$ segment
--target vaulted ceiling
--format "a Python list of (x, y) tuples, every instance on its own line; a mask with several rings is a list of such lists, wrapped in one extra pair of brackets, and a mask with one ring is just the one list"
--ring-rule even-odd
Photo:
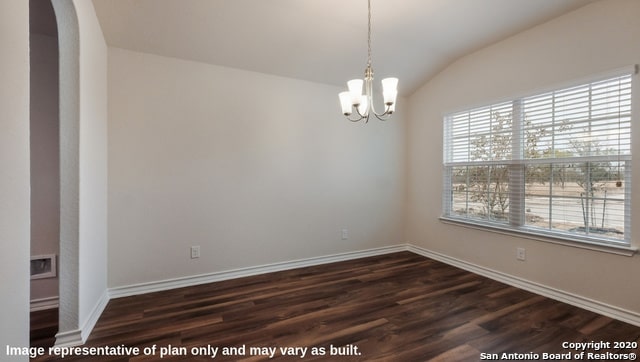
[[(362, 77), (367, 58), (367, 0), (92, 0), (108, 45), (138, 51), (346, 87), (345, 82), (349, 79)], [(377, 80), (391, 75), (400, 78), (399, 90), (402, 95), (410, 95), (422, 84), (459, 57), (585, 5), (594, 0), (372, 0), (372, 44), (373, 66)]]

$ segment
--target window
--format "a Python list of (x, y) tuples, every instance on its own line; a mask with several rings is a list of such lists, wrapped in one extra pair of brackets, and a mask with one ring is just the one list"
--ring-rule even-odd
[(626, 71), (614, 77), (450, 114), (444, 117), (444, 172), (443, 219), (570, 240), (630, 247), (631, 134), (632, 72)]

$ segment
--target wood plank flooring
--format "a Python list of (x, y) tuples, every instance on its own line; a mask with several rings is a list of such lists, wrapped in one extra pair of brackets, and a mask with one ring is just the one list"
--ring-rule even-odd
[[(63, 361), (266, 361), (272, 359), (289, 361), (479, 361), (482, 354), (523, 353), (540, 354), (573, 352), (562, 347), (562, 342), (620, 341), (640, 343), (640, 328), (503, 284), (409, 252), (391, 254), (268, 274), (118, 299), (110, 301), (85, 346), (136, 346), (142, 349), (139, 356), (66, 357)], [(305, 356), (284, 356), (278, 348), (273, 355), (251, 355), (249, 347), (307, 347)], [(211, 349), (203, 356), (193, 356), (192, 347), (219, 347), (215, 360), (211, 358)], [(608, 348), (596, 353), (638, 353), (637, 349)], [(160, 348), (174, 346), (174, 354), (186, 352), (186, 355), (160, 356)], [(236, 347), (235, 356), (222, 356), (222, 347)], [(156, 345), (156, 355), (144, 356), (144, 348)], [(36, 361), (54, 361), (63, 359), (43, 356)], [(318, 354), (323, 348), (325, 355), (312, 355), (313, 346)]]
[(30, 322), (31, 326), (30, 331), (30, 343), (31, 347), (47, 347), (52, 346), (55, 342), (55, 335), (58, 330), (58, 308), (50, 309), (39, 311), (30, 312)]

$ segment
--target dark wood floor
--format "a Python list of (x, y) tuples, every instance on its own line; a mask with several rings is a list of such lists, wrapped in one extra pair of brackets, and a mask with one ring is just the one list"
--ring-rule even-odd
[[(219, 347), (215, 360), (267, 361), (269, 356), (250, 355), (250, 347), (308, 347), (305, 357), (283, 356), (279, 348), (272, 359), (297, 361), (304, 360), (351, 361), (479, 361), (482, 353), (537, 353), (541, 361), (543, 353), (566, 353), (572, 351), (562, 347), (562, 342), (640, 342), (640, 328), (509, 286), (409, 252), (398, 253), (256, 276), (118, 299), (110, 301), (85, 346), (139, 346), (142, 354), (136, 357), (67, 357), (63, 361), (212, 361), (211, 355), (193, 356), (191, 348), (196, 347)], [(607, 348), (596, 353), (637, 353), (637, 349)], [(173, 352), (186, 354), (160, 357), (160, 347), (176, 346)], [(235, 351), (235, 356), (222, 356), (222, 347), (246, 347)], [(155, 356), (143, 356), (144, 347), (157, 347)], [(317, 354), (324, 348), (325, 355), (312, 355), (313, 346)], [(44, 356), (40, 361), (62, 360)]]
[(30, 343), (31, 347), (46, 347), (53, 346), (55, 342), (55, 335), (58, 330), (58, 308), (50, 309), (31, 312), (30, 317), (31, 328), (30, 329)]

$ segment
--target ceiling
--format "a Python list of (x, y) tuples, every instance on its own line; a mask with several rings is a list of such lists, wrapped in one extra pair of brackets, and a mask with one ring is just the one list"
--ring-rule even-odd
[[(367, 2), (362, 0), (92, 0), (108, 45), (143, 52), (346, 87), (345, 81), (354, 78), (362, 78), (367, 58)], [(372, 48), (373, 66), (377, 80), (393, 75), (400, 79), (399, 90), (402, 95), (410, 95), (421, 85), (458, 58), (483, 47), (587, 4), (592, 0), (372, 0)]]

